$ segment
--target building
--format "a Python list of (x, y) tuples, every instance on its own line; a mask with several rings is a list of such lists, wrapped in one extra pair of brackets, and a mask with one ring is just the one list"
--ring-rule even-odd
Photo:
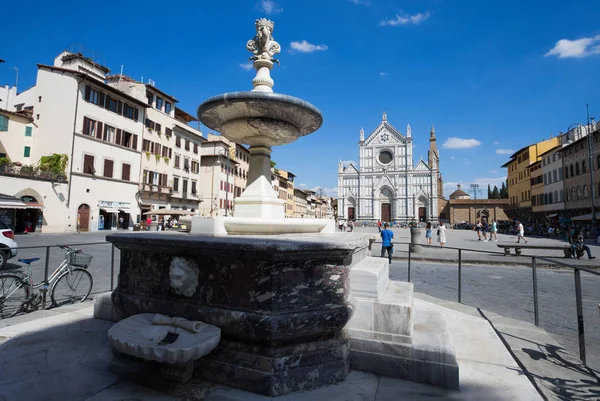
[(404, 135), (388, 122), (386, 113), (383, 113), (382, 121), (366, 139), (363, 130), (360, 131), (359, 148), (359, 167), (351, 163), (344, 167), (340, 161), (338, 168), (338, 217), (355, 220), (408, 222), (413, 220), (437, 222), (440, 217), (438, 206), (438, 196), (441, 192), (442, 181), (439, 169), (439, 158), (434, 127), (431, 128), (429, 139), (430, 143), (427, 162), (421, 159), (414, 165), (413, 160), (413, 140), (409, 124)]
[(455, 191), (450, 195), (443, 210), (444, 215), (448, 216), (446, 221), (450, 224), (456, 224), (464, 222), (474, 224), (478, 221), (486, 221), (490, 222), (494, 220), (499, 221), (508, 219), (504, 209), (508, 206), (508, 199), (471, 199), (469, 194), (462, 190), (460, 183)]
[(562, 153), (561, 151), (565, 136), (560, 136), (561, 145), (555, 147), (540, 155), (541, 159), (541, 168), (543, 187), (543, 195), (538, 202), (539, 206), (534, 211), (542, 210), (542, 221), (555, 222), (560, 222), (560, 218), (565, 209), (565, 203), (563, 167)]
[(17, 86), (4, 85), (6, 86), (0, 88), (0, 110), (15, 111), (14, 104), (15, 106), (15, 101), (17, 94)]
[(294, 198), (294, 183), (295, 175), (285, 170), (277, 169), (273, 167), (271, 170), (271, 177), (273, 188), (277, 194), (279, 199), (284, 200), (285, 204), (285, 218), (294, 218), (295, 203)]
[(307, 199), (310, 195), (306, 192), (295, 187), (294, 192), (294, 196), (295, 206), (293, 218), (308, 218), (308, 204)]
[(539, 221), (543, 219), (544, 213), (543, 207), (545, 203), (544, 196), (544, 188), (545, 184), (542, 169), (542, 159), (534, 162), (527, 167), (530, 179), (532, 212), (535, 220)]
[(109, 77), (107, 81), (109, 85), (147, 104), (141, 147), (142, 154), (141, 163), (141, 173), (138, 200), (142, 213), (160, 209), (197, 211), (201, 200), (199, 195), (201, 154), (200, 148), (205, 139), (200, 131), (190, 126), (190, 122), (198, 121), (196, 118), (176, 107), (177, 100), (172, 96), (160, 90), (153, 84), (139, 82), (121, 74)]
[(506, 211), (509, 218), (516, 218), (527, 221), (534, 219), (532, 207), (531, 194), (532, 185), (531, 183), (529, 166), (541, 159), (540, 155), (557, 146), (560, 142), (559, 137), (555, 137), (540, 142), (523, 147), (511, 156), (509, 161), (502, 166), (507, 168), (507, 183), (509, 199), (509, 206)]
[[(35, 166), (44, 155), (65, 154), (68, 159), (65, 175), (68, 182), (64, 195), (65, 216), (60, 209), (44, 213), (44, 220), (57, 219), (46, 224), (57, 232), (92, 231), (117, 228), (120, 218), (124, 220), (123, 227), (128, 228), (141, 219), (136, 197), (140, 178), (141, 139), (143, 134), (143, 121), (147, 104), (112, 87), (104, 82), (110, 70), (79, 53), (64, 51), (55, 58), (53, 65), (38, 64), (36, 83), (33, 87), (17, 95), (14, 103), (17, 110), (30, 110), (36, 129), (32, 139), (28, 162)], [(42, 196), (35, 189), (30, 188), (37, 198)]]

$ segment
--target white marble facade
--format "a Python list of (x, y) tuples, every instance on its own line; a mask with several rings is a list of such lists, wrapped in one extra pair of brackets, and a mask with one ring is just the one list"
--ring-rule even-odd
[(409, 124), (404, 135), (387, 121), (387, 114), (383, 113), (382, 121), (371, 134), (365, 138), (364, 131), (360, 131), (359, 151), (360, 155), (359, 167), (351, 163), (345, 166), (340, 162), (338, 166), (338, 213), (340, 218), (374, 222), (378, 220), (390, 222), (430, 221), (434, 223), (438, 223), (438, 183), (441, 187), (439, 168), (439, 154), (436, 143), (435, 132), (432, 125), (429, 138), (430, 144), (427, 163), (421, 158), (415, 165), (413, 156), (411, 128)]

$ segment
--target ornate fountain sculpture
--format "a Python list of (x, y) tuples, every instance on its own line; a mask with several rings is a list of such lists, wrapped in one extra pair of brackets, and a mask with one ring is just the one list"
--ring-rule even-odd
[(256, 36), (247, 43), (246, 48), (253, 54), (250, 59), (254, 61), (254, 67), (258, 73), (252, 81), (254, 89), (249, 92), (227, 93), (210, 98), (198, 107), (198, 117), (204, 125), (236, 143), (249, 145), (250, 161), (248, 176), (248, 186), (241, 196), (235, 198), (235, 217), (216, 217), (208, 219), (196, 216), (192, 220), (192, 233), (220, 235), (235, 234), (265, 234), (334, 232), (334, 222), (330, 219), (285, 219), (285, 202), (277, 197), (271, 183), (271, 161), (270, 157), (273, 146), (290, 143), (317, 130), (322, 124), (322, 115), (316, 107), (305, 101), (291, 96), (274, 93), (272, 89), (274, 82), (270, 76), (270, 72), (274, 64), (279, 62), (272, 57), (281, 51), (280, 45), (273, 39), (274, 22), (264, 19), (260, 19), (255, 22)]

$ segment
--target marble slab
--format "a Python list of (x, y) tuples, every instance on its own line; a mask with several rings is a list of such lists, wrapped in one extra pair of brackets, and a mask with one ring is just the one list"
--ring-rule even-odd
[(350, 281), (351, 294), (355, 297), (378, 299), (382, 296), (389, 282), (389, 261), (385, 258), (378, 258), (369, 256), (363, 259), (351, 268)]

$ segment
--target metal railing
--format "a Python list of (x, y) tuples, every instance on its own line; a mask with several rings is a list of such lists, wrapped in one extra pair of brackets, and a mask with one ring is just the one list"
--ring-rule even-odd
[[(78, 243), (55, 245), (31, 246), (20, 246), (17, 248), (19, 253), (16, 259), (22, 259), (27, 258), (31, 255), (23, 255), (23, 251), (35, 249), (44, 249), (45, 256), (43, 277), (40, 281), (39, 275), (36, 279), (36, 273), (35, 266), (32, 264), (32, 275), (36, 283), (43, 283), (48, 286), (48, 279), (50, 275), (50, 264), (51, 248), (59, 248), (59, 246), (78, 247), (84, 247), (102, 245), (111, 245), (110, 258), (110, 287), (108, 290), (104, 289), (94, 291), (92, 288), (92, 293), (95, 293), (114, 290), (115, 286), (115, 246), (109, 242), (105, 241), (103, 242)], [(47, 299), (47, 291), (42, 292), (42, 309), (46, 309)], [(97, 268), (99, 262), (95, 256), (87, 270), (92, 269), (93, 271), (96, 266)], [(12, 259), (7, 264), (23, 266), (25, 265)], [(97, 278), (92, 270), (92, 276), (95, 280)], [(57, 259), (56, 268), (61, 262)], [(8, 271), (5, 266), (4, 270), (0, 270), (0, 272)], [(94, 264), (94, 259), (96, 259), (96, 264)]]
[[(537, 262), (541, 260), (553, 265), (559, 265), (566, 268), (573, 269), (574, 275), (575, 294), (579, 348), (579, 356), (582, 362), (586, 364), (585, 334), (583, 308), (581, 282), (581, 271), (595, 275), (600, 276), (600, 271), (596, 271), (585, 267), (576, 266), (553, 259), (549, 257), (531, 256), (523, 256), (531, 258), (534, 317), (534, 324), (540, 327), (538, 297)], [(458, 303), (462, 303), (462, 255), (463, 251), (488, 254), (505, 255), (505, 252), (500, 252), (485, 250), (470, 249), (451, 247), (446, 246), (442, 249), (458, 251), (458, 262), (457, 266), (458, 282), (457, 297)], [(411, 282), (411, 261), (412, 251), (410, 242), (400, 242), (393, 245), (408, 245), (408, 257), (407, 270), (408, 282)], [(426, 247), (418, 243), (417, 246)]]

